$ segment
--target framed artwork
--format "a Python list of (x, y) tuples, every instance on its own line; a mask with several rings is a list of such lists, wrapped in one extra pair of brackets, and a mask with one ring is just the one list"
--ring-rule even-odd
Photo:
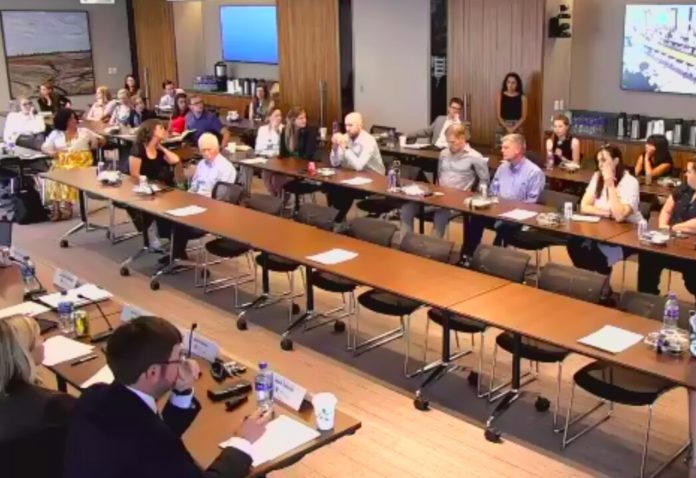
[(47, 81), (52, 82), (57, 92), (66, 95), (77, 95), (94, 94), (95, 84), (88, 12), (84, 11), (32, 11), (10, 10), (0, 12), (1, 26), (6, 64), (11, 97), (24, 96), (36, 96), (39, 85)]

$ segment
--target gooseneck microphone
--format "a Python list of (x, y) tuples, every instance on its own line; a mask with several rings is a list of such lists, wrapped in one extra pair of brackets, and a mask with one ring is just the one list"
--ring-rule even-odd
[(198, 324), (195, 322), (191, 324), (191, 326), (189, 336), (188, 350), (187, 353), (188, 358), (192, 358), (192, 347), (194, 331), (198, 328)]
[(93, 343), (101, 342), (109, 337), (113, 334), (113, 328), (107, 316), (99, 304), (99, 302), (86, 296), (82, 294), (76, 294), (79, 299), (87, 301), (87, 305), (95, 305), (108, 327), (108, 330), (105, 331), (98, 334), (92, 334), (90, 338), (90, 342)]

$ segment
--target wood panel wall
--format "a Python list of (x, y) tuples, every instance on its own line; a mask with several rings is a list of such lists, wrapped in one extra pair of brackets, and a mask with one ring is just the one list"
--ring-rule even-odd
[(140, 83), (142, 92), (145, 96), (145, 72), (147, 71), (150, 100), (151, 105), (157, 104), (161, 95), (161, 85), (164, 80), (177, 80), (177, 71), (174, 20), (172, 4), (165, 0), (131, 0), (132, 1)]
[(448, 88), (450, 97), (470, 94), (471, 102), (470, 117), (472, 124), (472, 142), (493, 145), (495, 139), (496, 119), (496, 97), (506, 73), (516, 71), (522, 78), (528, 101), (528, 116), (523, 129), (530, 149), (540, 150), (541, 132), (543, 41), (545, 30), (545, 0), (449, 0)]
[(342, 120), (340, 89), (340, 62), (338, 20), (338, 0), (277, 0), (278, 14), (279, 60), (279, 70), (281, 105), (285, 113), (290, 107), (297, 105), (306, 108), (310, 123), (318, 125), (320, 118), (320, 103), (319, 84), (320, 80), (326, 81), (325, 111), (324, 126), (330, 125), (333, 120)]

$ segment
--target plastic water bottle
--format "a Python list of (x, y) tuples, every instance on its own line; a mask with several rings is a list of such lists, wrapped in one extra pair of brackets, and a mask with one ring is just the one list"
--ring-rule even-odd
[(664, 312), (663, 317), (663, 323), (662, 330), (671, 332), (676, 330), (678, 327), (678, 322), (680, 313), (679, 309), (679, 305), (675, 292), (671, 292), (668, 294), (668, 298), (665, 304)]
[(644, 218), (640, 218), (642, 219), (638, 222), (637, 229), (638, 241), (642, 241), (647, 234), (648, 232), (648, 223)]
[(102, 160), (100, 160), (97, 164), (97, 176), (99, 176), (102, 172), (106, 171), (106, 163)]
[(489, 193), (492, 197), (496, 197), (499, 196), (500, 192), (500, 186), (498, 178), (494, 178), (489, 189)]
[(546, 170), (553, 170), (554, 166), (554, 155), (552, 152), (548, 152), (547, 154), (546, 161)]
[(273, 372), (268, 368), (268, 364), (262, 361), (259, 365), (259, 371), (255, 378), (255, 392), (258, 406), (266, 411), (271, 408), (273, 404), (273, 395), (274, 385)]
[[(73, 302), (64, 297), (63, 296), (57, 306), (59, 318), (60, 331), (66, 335), (72, 335), (75, 331), (75, 325), (73, 319), (74, 306)], [(64, 296), (67, 294), (63, 291), (62, 295)]]
[(392, 192), (396, 190), (397, 186), (397, 183), (396, 170), (392, 167), (391, 166), (387, 174), (387, 190), (388, 192)]

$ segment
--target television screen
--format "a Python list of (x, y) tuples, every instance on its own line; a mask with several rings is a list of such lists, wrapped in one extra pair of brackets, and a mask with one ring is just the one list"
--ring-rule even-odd
[(276, 6), (270, 6), (234, 5), (236, 6), (221, 6), (221, 28), (223, 57), (223, 61), (274, 64), (278, 64), (278, 38), (276, 18)]
[(643, 5), (626, 5), (625, 20), (621, 87), (627, 90), (689, 94), (696, 94), (696, 5)]

